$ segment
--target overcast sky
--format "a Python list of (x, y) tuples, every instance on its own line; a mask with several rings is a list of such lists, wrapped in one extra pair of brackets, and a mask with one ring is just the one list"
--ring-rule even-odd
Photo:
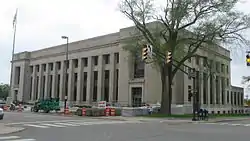
[[(117, 4), (119, 0), (0, 0), (0, 20), (1, 24), (0, 29), (0, 50), (1, 48), (0, 64), (1, 68), (0, 73), (0, 83), (9, 83), (10, 67), (11, 54), (12, 50), (13, 31), (13, 27), (12, 23), (16, 8), (18, 8), (16, 43), (16, 48), (15, 52), (30, 51), (65, 43), (65, 41), (61, 39), (62, 34), (70, 37), (70, 41), (81, 40), (92, 37), (106, 34), (114, 32), (118, 32), (120, 28), (132, 25), (133, 24), (121, 14), (119, 12), (117, 8)], [(241, 81), (242, 76), (250, 75), (250, 69), (245, 66), (245, 50), (238, 50), (236, 53), (235, 49), (231, 56), (233, 60), (231, 64), (232, 80), (232, 85), (242, 86)], [(238, 5), (237, 8), (245, 12), (250, 13), (250, 0), (245, 0), (244, 3)]]

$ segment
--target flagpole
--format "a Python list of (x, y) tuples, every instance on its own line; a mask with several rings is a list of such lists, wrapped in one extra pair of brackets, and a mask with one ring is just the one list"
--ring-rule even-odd
[(16, 17), (17, 19), (16, 15), (17, 17), (17, 11), (16, 9), (16, 14), (14, 18), (16, 18), (14, 20), (16, 21), (13, 22), (14, 26), (13, 40), (12, 47), (12, 53), (11, 64), (10, 79), (10, 86), (9, 97), (15, 98), (13, 99), (16, 100), (17, 100), (15, 96), (13, 97), (12, 97), (12, 93), (13, 87), (12, 89), (13, 85), (12, 87), (13, 72), (13, 62), (15, 50), (15, 46), (16, 32), (16, 28), (17, 22)]

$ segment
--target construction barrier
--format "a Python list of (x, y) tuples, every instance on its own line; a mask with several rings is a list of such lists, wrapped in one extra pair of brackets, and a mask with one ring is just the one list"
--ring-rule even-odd
[(111, 108), (110, 112), (111, 110), (111, 116), (115, 116), (115, 108)]
[(6, 105), (4, 105), (3, 110), (6, 111), (8, 110), (8, 106)]
[(64, 114), (69, 114), (69, 108), (67, 106), (64, 110)]
[(86, 116), (86, 108), (82, 108), (82, 116)]
[(105, 112), (106, 114), (104, 115), (109, 116), (110, 116), (110, 108), (106, 108)]

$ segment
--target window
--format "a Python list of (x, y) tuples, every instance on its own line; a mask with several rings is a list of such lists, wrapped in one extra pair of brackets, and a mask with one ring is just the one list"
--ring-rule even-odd
[(57, 63), (57, 69), (60, 70), (61, 68), (61, 62), (57, 62), (56, 65)]
[(40, 69), (39, 65), (36, 65), (36, 71), (39, 72), (39, 67)]
[(94, 71), (94, 81), (93, 94), (93, 99), (92, 99), (95, 103), (97, 100), (97, 85), (98, 75), (98, 71)]
[(69, 68), (69, 60), (65, 60), (67, 61), (64, 61), (64, 63), (67, 69)]
[(93, 56), (94, 65), (98, 65), (98, 56)]
[(145, 65), (143, 61), (141, 59), (139, 55), (137, 55), (135, 56), (134, 65), (134, 78), (143, 78), (144, 76), (144, 69)]
[(216, 70), (219, 74), (220, 70), (220, 63), (218, 62), (216, 62)]
[(192, 62), (192, 58), (190, 58), (192, 57), (188, 58), (188, 62), (191, 63)]
[(87, 94), (87, 76), (88, 76), (87, 72), (84, 72), (83, 77), (84, 77), (83, 80), (83, 101), (87, 101), (86, 100), (87, 96), (86, 98)]
[(221, 71), (223, 74), (224, 70), (224, 64), (221, 64)]
[(108, 102), (109, 102), (109, 77), (110, 73), (109, 70), (105, 70), (104, 73), (104, 100)]
[(53, 70), (53, 63), (49, 63), (49, 67), (51, 68), (49, 68), (52, 72)]
[(229, 72), (229, 67), (230, 66), (226, 65), (226, 69), (227, 75)]
[(227, 103), (231, 102), (229, 100), (230, 95), (229, 97), (229, 91), (227, 91)]
[(78, 59), (73, 59), (74, 67), (77, 68), (78, 68)]
[(206, 67), (207, 65), (207, 57), (203, 58), (203, 66)]
[[(189, 74), (192, 73), (192, 69), (190, 68), (188, 68), (188, 72)], [(192, 78), (191, 75), (188, 75), (188, 79), (191, 79)]]
[(83, 58), (83, 63), (84, 67), (87, 67), (88, 65), (88, 58)]
[(43, 71), (46, 71), (46, 64), (43, 64), (42, 67), (43, 67)]
[(105, 64), (109, 64), (110, 62), (110, 55), (108, 54), (104, 55), (103, 56), (104, 62)]
[(119, 63), (119, 53), (115, 53), (115, 62), (118, 63)]

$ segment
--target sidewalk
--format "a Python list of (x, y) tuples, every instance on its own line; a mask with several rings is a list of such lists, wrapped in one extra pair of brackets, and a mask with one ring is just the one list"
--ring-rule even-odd
[(20, 132), (24, 130), (25, 130), (25, 128), (17, 127), (10, 127), (3, 125), (5, 124), (0, 123), (0, 135), (8, 134), (13, 133)]

